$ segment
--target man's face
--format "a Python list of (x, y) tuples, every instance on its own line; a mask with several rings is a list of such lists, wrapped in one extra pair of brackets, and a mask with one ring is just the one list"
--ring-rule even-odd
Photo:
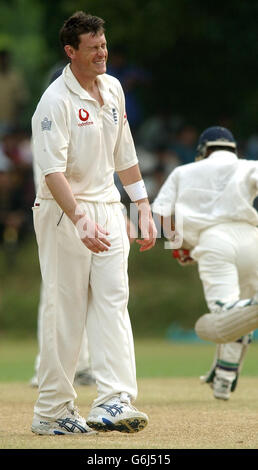
[(86, 34), (80, 34), (80, 43), (78, 49), (75, 49), (71, 46), (65, 46), (65, 49), (72, 62), (82, 70), (83, 69), (89, 76), (94, 77), (98, 75), (106, 72), (106, 63), (108, 55), (106, 39), (104, 33), (100, 33), (93, 36), (91, 32)]

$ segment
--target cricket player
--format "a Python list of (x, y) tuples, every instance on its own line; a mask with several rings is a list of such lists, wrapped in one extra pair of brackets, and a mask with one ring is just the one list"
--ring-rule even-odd
[[(93, 371), (92, 371), (88, 345), (87, 333), (85, 328), (82, 341), (76, 370), (74, 380), (74, 386), (81, 385), (88, 386), (96, 383)], [(43, 298), (44, 294), (43, 285), (41, 285), (40, 292), (40, 297), (38, 309), (38, 314), (37, 331), (39, 351), (35, 359), (34, 366), (34, 374), (30, 381), (30, 385), (33, 387), (38, 387), (38, 372), (40, 361), (41, 316), (44, 303)], [(136, 228), (131, 220), (124, 213), (125, 217), (127, 233), (129, 238), (130, 244), (134, 242), (137, 237), (137, 233)], [(36, 192), (41, 178), (41, 172), (40, 168), (33, 159), (33, 166), (34, 184)], [(59, 68), (54, 74), (50, 82), (51, 83), (62, 74), (63, 68)]]
[[(106, 74), (107, 46), (104, 29), (104, 21), (100, 18), (76, 11), (64, 24), (60, 32), (60, 38), (70, 62), (59, 77), (45, 91), (32, 118), (33, 147), (36, 161), (43, 172), (33, 209), (34, 220), (44, 292), (42, 312), (41, 341), (39, 373), (39, 395), (34, 408), (32, 431), (38, 434), (53, 434), (90, 433), (100, 431), (138, 432), (148, 424), (148, 416), (130, 404), (137, 398), (137, 388), (133, 336), (127, 307), (128, 301), (128, 285), (127, 264), (129, 244), (119, 193), (115, 185), (113, 176), (116, 171), (129, 197), (138, 207), (142, 238), (137, 240), (141, 251), (150, 250), (155, 244), (157, 234), (126, 115), (124, 95), (119, 80)], [(72, 385), (86, 322), (90, 358), (97, 385), (97, 395), (86, 421), (73, 405), (77, 395)]]
[(258, 328), (258, 294), (256, 293), (252, 298), (241, 300), (232, 304), (225, 304), (220, 315), (214, 314), (205, 314), (196, 321), (195, 328), (196, 332), (200, 338), (220, 344), (226, 343), (230, 341), (234, 341), (238, 338), (249, 333)]
[[(257, 306), (253, 298), (258, 286), (258, 215), (253, 206), (253, 202), (258, 193), (258, 162), (238, 159), (236, 142), (231, 132), (227, 129), (215, 126), (207, 129), (201, 134), (198, 145), (196, 162), (177, 167), (166, 180), (153, 204), (153, 211), (168, 219), (175, 211), (182, 220), (182, 232), (183, 246), (174, 252), (181, 264), (187, 264), (193, 261), (197, 262), (206, 301), (212, 318), (224, 316), (229, 313), (231, 318), (233, 314), (230, 310), (236, 303), (241, 310), (244, 318), (248, 303), (254, 317)], [(201, 378), (202, 382), (211, 384), (215, 398), (227, 400), (236, 386), (238, 377), (251, 336), (248, 332), (252, 330), (249, 323), (248, 328), (243, 330), (244, 336), (235, 334), (228, 336), (228, 343), (220, 330), (219, 344), (216, 349), (215, 358), (209, 373)], [(197, 333), (209, 340), (209, 314), (197, 324)], [(218, 337), (213, 331), (213, 341)]]
[[(90, 385), (95, 384), (95, 378), (91, 366), (88, 345), (87, 333), (85, 328), (82, 341), (76, 370), (74, 380), (74, 385)], [(33, 387), (38, 387), (38, 373), (40, 361), (41, 332), (41, 323), (42, 309), (44, 306), (44, 300), (43, 302), (44, 293), (43, 284), (41, 284), (40, 291), (40, 298), (38, 308), (37, 334), (38, 340), (38, 353), (35, 359), (34, 366), (34, 374), (30, 381), (30, 385)], [(36, 193), (37, 193), (41, 178), (41, 170), (39, 166), (33, 158), (33, 169), (34, 185)], [(50, 80), (50, 84), (55, 80), (62, 74), (63, 67), (57, 70), (53, 75)]]

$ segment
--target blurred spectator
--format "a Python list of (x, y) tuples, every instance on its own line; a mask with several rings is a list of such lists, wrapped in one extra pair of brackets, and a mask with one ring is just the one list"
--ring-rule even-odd
[[(18, 128), (23, 109), (27, 103), (29, 96), (27, 88), (20, 72), (11, 66), (11, 59), (10, 52), (3, 48), (0, 52), (0, 242), (10, 255), (10, 247), (14, 253), (19, 242), (27, 232), (32, 225), (31, 210), (30, 210), (34, 196), (32, 181), (32, 158), (30, 148), (30, 138), (27, 133)], [(9, 266), (12, 259), (9, 256), (8, 261)]]
[(144, 115), (143, 108), (139, 94), (140, 86), (150, 83), (150, 74), (144, 69), (133, 64), (128, 63), (125, 52), (122, 46), (116, 46), (110, 51), (107, 67), (107, 73), (117, 78), (120, 82), (123, 88), (125, 94), (126, 108), (126, 112), (132, 133), (134, 134), (141, 123), (142, 123)]
[(179, 129), (175, 137), (175, 141), (173, 143), (169, 148), (173, 152), (177, 155), (180, 162), (182, 164), (192, 163), (194, 161), (196, 153), (196, 145), (198, 137), (198, 130), (194, 125), (190, 124), (183, 124)]
[(253, 134), (248, 138), (246, 143), (245, 154), (246, 154), (245, 158), (252, 160), (258, 160), (258, 133), (254, 133), (256, 134)]
[[(143, 147), (139, 145), (136, 149), (137, 155), (141, 169), (141, 171), (145, 184), (148, 194), (149, 200), (152, 201), (156, 195), (158, 191), (160, 186), (160, 182), (157, 177), (156, 170), (157, 164), (156, 155), (150, 152)], [(121, 201), (126, 204), (130, 204), (130, 200), (122, 185), (117, 173), (114, 173), (114, 179), (115, 183), (120, 193), (121, 197)]]
[(182, 118), (179, 116), (171, 114), (170, 108), (168, 109), (167, 105), (161, 105), (160, 109), (156, 109), (154, 113), (143, 122), (138, 131), (137, 136), (137, 141), (148, 150), (154, 152), (157, 148), (160, 149), (162, 148), (167, 149), (174, 140), (177, 131), (179, 127), (182, 123)]
[(32, 155), (30, 145), (30, 137), (28, 133), (17, 128), (9, 128), (2, 136), (0, 143), (0, 242), (6, 250), (12, 248), (13, 253), (18, 246), (18, 242), (22, 240), (27, 233), (32, 227), (31, 207), (33, 203), (34, 195), (34, 191), (32, 175)]
[(0, 52), (0, 135), (10, 126), (17, 125), (20, 119), (21, 113), (28, 100), (29, 96), (26, 85), (20, 72), (12, 67), (11, 64), (10, 52), (3, 48)]
[(44, 82), (44, 87), (43, 85), (44, 90), (54, 81), (61, 75), (64, 68), (67, 64), (67, 60), (63, 59), (61, 59), (53, 65), (48, 72), (46, 76), (46, 78)]
[[(152, 188), (150, 198), (151, 199), (155, 196), (154, 189), (156, 186), (156, 194), (168, 174), (180, 163), (178, 156), (172, 149), (172, 147), (175, 137), (177, 131), (182, 122), (182, 118), (176, 115), (172, 115), (168, 107), (161, 104), (160, 109), (154, 114), (143, 122), (138, 131), (137, 136), (137, 140), (138, 144), (137, 149), (137, 154), (140, 153), (140, 163), (143, 170), (143, 175), (145, 179), (144, 167), (148, 166), (148, 177), (151, 178), (150, 161), (152, 161)], [(146, 165), (144, 160), (147, 160)]]

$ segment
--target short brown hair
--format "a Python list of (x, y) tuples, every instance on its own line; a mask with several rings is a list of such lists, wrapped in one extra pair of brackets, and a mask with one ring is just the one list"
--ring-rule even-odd
[(77, 11), (70, 17), (66, 20), (60, 31), (59, 35), (62, 46), (70, 45), (76, 49), (78, 49), (80, 42), (80, 35), (83, 34), (91, 33), (94, 35), (104, 32), (104, 20), (101, 18), (87, 14), (82, 11)]

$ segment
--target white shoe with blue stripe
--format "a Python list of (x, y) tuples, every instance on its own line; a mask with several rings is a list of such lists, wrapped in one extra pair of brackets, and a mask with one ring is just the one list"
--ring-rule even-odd
[(97, 431), (103, 432), (112, 431), (116, 431), (124, 433), (135, 433), (144, 429), (148, 423), (148, 416), (144, 413), (139, 411), (130, 404), (130, 399), (125, 397), (128, 394), (121, 393), (120, 396), (115, 396), (103, 404), (96, 407), (92, 408), (86, 422), (89, 427)]
[(96, 434), (96, 431), (92, 430), (86, 423), (86, 420), (80, 416), (76, 408), (71, 408), (73, 409), (68, 409), (66, 414), (61, 418), (55, 420), (51, 420), (42, 417), (34, 416), (32, 423), (31, 430), (35, 433), (41, 435), (59, 435), (76, 434), (80, 434), (85, 433), (89, 435)]

